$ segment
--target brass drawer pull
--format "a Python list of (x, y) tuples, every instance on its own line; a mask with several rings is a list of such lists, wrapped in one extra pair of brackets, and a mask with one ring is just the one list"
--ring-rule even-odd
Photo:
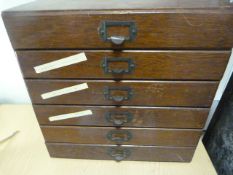
[[(110, 100), (112, 100), (116, 102), (120, 102), (124, 101), (129, 100), (132, 98), (133, 92), (132, 94), (132, 89), (128, 87), (105, 87), (104, 89), (104, 93), (105, 99)], [(119, 93), (119, 95), (116, 94)]]
[(105, 115), (106, 120), (111, 123), (112, 123), (117, 126), (121, 126), (125, 123), (127, 123), (131, 122), (133, 118), (133, 114), (128, 112), (107, 112)]
[[(104, 73), (109, 74), (109, 73), (114, 74), (128, 74), (130, 73), (134, 70), (135, 66), (135, 65), (131, 58), (106, 58), (108, 57), (104, 58), (102, 65), (102, 67), (104, 71)], [(124, 69), (123, 68), (119, 68), (111, 69), (109, 65), (111, 63), (116, 63), (119, 62), (126, 62), (128, 65), (128, 67)]]
[[(129, 21), (103, 21), (100, 26), (99, 28), (99, 32), (100, 36), (103, 41), (112, 42), (113, 44), (120, 45), (124, 43), (126, 41), (130, 41), (134, 40), (137, 34), (137, 30), (136, 27), (135, 22)], [(129, 29), (129, 36), (108, 36), (108, 33), (107, 28), (110, 27), (115, 27), (113, 26), (120, 27), (128, 27)]]
[(107, 134), (107, 138), (112, 141), (116, 142), (118, 144), (125, 142), (127, 142), (132, 138), (132, 134), (128, 131), (124, 130), (111, 130), (113, 131), (109, 131)]
[(121, 161), (129, 157), (131, 153), (129, 149), (123, 148), (119, 146), (111, 148), (108, 150), (108, 154), (112, 157), (117, 161)]

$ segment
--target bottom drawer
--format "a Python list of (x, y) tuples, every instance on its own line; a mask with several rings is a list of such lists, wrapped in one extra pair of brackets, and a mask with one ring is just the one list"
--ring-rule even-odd
[(103, 160), (114, 160), (119, 161), (123, 160), (146, 161), (174, 162), (191, 162), (192, 158), (196, 147), (169, 147), (147, 146), (136, 146), (126, 145), (122, 146), (106, 145), (93, 145), (79, 144), (57, 143), (46, 143), (46, 145), (51, 157), (64, 158), (88, 159)]

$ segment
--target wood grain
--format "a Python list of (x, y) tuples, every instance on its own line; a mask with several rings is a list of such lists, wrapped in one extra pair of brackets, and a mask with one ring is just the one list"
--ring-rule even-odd
[[(219, 82), (221, 78), (233, 45), (233, 15), (232, 6), (223, 0), (206, 0), (193, 2), (182, 0), (176, 2), (147, 0), (148, 4), (136, 1), (129, 2), (121, 6), (113, 6), (108, 4), (99, 3), (95, 0), (86, 3), (80, 8), (76, 8), (83, 3), (76, 2), (63, 6), (61, 0), (43, 8), (43, 4), (32, 6), (25, 5), (22, 9), (17, 8), (3, 12), (2, 16), (13, 47), (17, 53), (32, 101), (43, 133), (51, 156), (79, 158), (110, 159), (103, 155), (107, 149), (117, 144), (127, 144), (126, 148), (130, 148), (133, 154), (130, 160), (167, 161), (190, 161), (198, 141), (202, 133), (202, 128)], [(99, 33), (100, 24), (105, 21), (130, 21), (136, 24), (137, 32), (136, 38), (118, 46), (102, 40)], [(89, 61), (79, 65), (75, 65), (41, 74), (33, 73), (33, 67), (62, 57), (77, 53), (82, 50), (86, 51)], [(136, 68), (131, 74), (122, 76), (105, 75), (100, 65), (104, 56), (117, 57), (131, 57), (136, 64)], [(122, 129), (116, 128), (106, 122), (103, 117), (109, 110), (130, 111), (136, 116), (132, 122)], [(96, 119), (91, 121), (87, 118), (73, 119), (50, 124), (47, 119), (51, 115), (57, 115), (79, 109), (79, 110), (92, 108)], [(107, 99), (104, 91), (107, 87), (112, 88), (119, 88), (126, 87), (132, 89), (132, 98), (122, 102), (118, 102)], [(89, 89), (43, 100), (41, 94), (79, 84), (88, 83)], [(116, 26), (107, 29), (108, 36), (123, 36), (128, 35), (126, 27)], [(126, 96), (126, 92), (115, 90), (110, 95), (119, 100), (121, 96)], [(113, 135), (116, 141), (123, 138), (123, 142), (112, 141), (108, 134), (112, 132), (117, 132)], [(117, 63), (113, 66), (122, 67), (121, 63)]]
[[(131, 121), (123, 124), (123, 126), (134, 127), (148, 127), (181, 128), (202, 128), (205, 122), (208, 115), (209, 109), (205, 108), (175, 108), (167, 107), (169, 108), (155, 107), (130, 107), (122, 106), (124, 107), (104, 106), (76, 106), (54, 105), (34, 105), (33, 107), (40, 125), (56, 125), (60, 126), (64, 125), (79, 126), (115, 126), (113, 122), (107, 122), (105, 115), (110, 112), (118, 113), (126, 112), (131, 113), (133, 117)], [(93, 114), (90, 116), (86, 116), (82, 117), (63, 120), (50, 122), (48, 118), (52, 116), (77, 112), (84, 110), (91, 110)]]
[[(123, 160), (146, 161), (169, 162), (190, 162), (193, 156), (195, 149), (194, 147), (166, 147), (146, 146), (121, 146), (122, 149), (126, 149), (129, 150), (130, 154), (128, 157)], [(109, 149), (117, 147), (113, 145), (112, 146), (108, 145), (86, 145), (78, 144), (56, 143), (46, 143), (47, 148), (49, 151), (51, 157), (66, 158), (85, 159), (108, 160), (114, 160), (114, 158), (109, 155)]]
[[(165, 129), (147, 128), (141, 129), (143, 128), (128, 128), (116, 129), (112, 127), (87, 127), (57, 126), (40, 126), (46, 142), (58, 142), (67, 143), (90, 144), (118, 144), (118, 142), (112, 141), (107, 138), (107, 134), (108, 134), (112, 131), (118, 131), (129, 132), (133, 137), (128, 141), (121, 142), (120, 144), (133, 145), (144, 145), (167, 146), (196, 146), (198, 142), (199, 138), (202, 133), (202, 130), (180, 129)], [(118, 137), (126, 137), (125, 133)]]
[[(98, 79), (150, 79), (152, 80), (156, 79), (191, 80), (220, 80), (227, 64), (231, 52), (227, 51), (154, 51), (129, 51), (125, 50), (121, 52), (117, 51), (103, 50), (105, 51), (90, 51), (86, 50), (84, 51), (87, 58), (87, 61), (71, 65), (54, 70), (38, 74), (35, 72), (34, 67), (43, 64), (83, 52), (81, 51), (67, 51), (65, 50), (61, 51), (57, 50), (55, 51), (17, 51), (18, 60), (20, 64), (24, 77), (25, 78), (59, 78)], [(109, 73), (105, 73), (101, 65), (103, 62), (104, 58), (129, 58), (135, 63), (135, 67), (132, 73), (120, 74), (120, 75)], [(114, 62), (109, 65), (110, 69), (126, 69), (127, 66), (121, 64), (123, 62)]]
[[(176, 106), (209, 107), (211, 104), (215, 94), (218, 84), (218, 82), (198, 81), (184, 81), (186, 82), (178, 81), (121, 81), (117, 82), (111, 81), (73, 80), (25, 80), (33, 103), (36, 104), (71, 104), (94, 105), (130, 105), (153, 106)], [(120, 102), (115, 102), (115, 101), (106, 99), (104, 93), (104, 89), (108, 87), (112, 88), (116, 87), (121, 88), (126, 87), (130, 88), (133, 94), (131, 99)], [(84, 90), (63, 95), (43, 100), (41, 97), (41, 94), (64, 88), (76, 85), (82, 83), (87, 83), (89, 88)], [(127, 93), (124, 91), (119, 91), (115, 90), (111, 92), (111, 96), (127, 96)]]
[[(230, 9), (214, 9), (210, 10), (163, 10), (135, 11), (131, 10), (122, 12), (122, 10), (110, 11), (105, 11), (101, 10), (95, 11), (90, 10), (84, 11), (67, 11), (23, 12), (15, 12), (7, 11), (3, 13), (3, 19), (12, 43), (14, 49), (52, 49), (57, 48), (61, 49), (66, 48), (72, 49), (76, 48), (83, 49), (99, 49), (103, 48), (108, 49), (162, 49), (166, 48), (173, 49), (230, 49), (233, 45), (233, 16), (233, 11)], [(111, 21), (134, 21), (138, 30), (136, 39), (131, 42), (126, 42), (122, 45), (118, 46), (113, 45), (109, 42), (103, 42), (98, 33), (98, 29), (101, 22), (106, 20)], [(119, 27), (115, 27), (112, 34), (116, 33), (120, 35), (119, 31)]]
[[(31, 105), (6, 105), (2, 104), (0, 107), (0, 111), (1, 115), (0, 120), (1, 135), (3, 137), (16, 130), (21, 131), (16, 136), (4, 143), (0, 143), (0, 166), (1, 172), (5, 175), (57, 175), (62, 175), (66, 174), (73, 175), (120, 175), (133, 175), (137, 174), (156, 175), (211, 175), (217, 175), (209, 157), (203, 145), (201, 140), (200, 140), (191, 163), (172, 162), (174, 163), (166, 162), (152, 162), (142, 161), (138, 162), (134, 161), (123, 161), (117, 164), (115, 161), (103, 160), (78, 159), (58, 158), (51, 158), (44, 144), (44, 140)], [(69, 154), (76, 155), (78, 154), (78, 149), (73, 148)], [(177, 155), (187, 155), (184, 150)], [(145, 152), (146, 154), (148, 147), (146, 147)], [(150, 152), (151, 155), (156, 150)], [(59, 149), (53, 149), (54, 152)], [(68, 151), (64, 149), (63, 153)], [(157, 155), (153, 158), (156, 159)]]

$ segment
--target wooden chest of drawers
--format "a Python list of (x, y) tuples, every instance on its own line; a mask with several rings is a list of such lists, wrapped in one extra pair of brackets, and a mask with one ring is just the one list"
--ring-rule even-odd
[(187, 162), (191, 160), (200, 137), (215, 93), (228, 61), (233, 43), (233, 11), (230, 2), (214, 0), (193, 1), (189, 0), (171, 1), (166, 0), (160, 1), (147, 0), (142, 2), (138, 0), (130, 1), (113, 0), (105, 2), (92, 0), (84, 2), (78, 1), (38, 1), (8, 10), (2, 14), (12, 45), (16, 52), (38, 121), (45, 139), (47, 148), (52, 157), (113, 160), (174, 161)]

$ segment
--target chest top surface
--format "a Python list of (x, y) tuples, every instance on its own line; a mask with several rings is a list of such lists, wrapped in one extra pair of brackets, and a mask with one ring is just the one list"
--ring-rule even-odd
[(86, 1), (78, 0), (39, 0), (33, 2), (16, 7), (8, 10), (11, 11), (45, 11), (68, 10), (123, 10), (134, 10), (132, 9), (141, 10), (147, 10), (152, 9), (150, 10), (163, 9), (202, 9), (231, 8), (232, 6), (231, 0), (142, 0), (108, 0), (110, 1), (102, 0), (90, 0)]

